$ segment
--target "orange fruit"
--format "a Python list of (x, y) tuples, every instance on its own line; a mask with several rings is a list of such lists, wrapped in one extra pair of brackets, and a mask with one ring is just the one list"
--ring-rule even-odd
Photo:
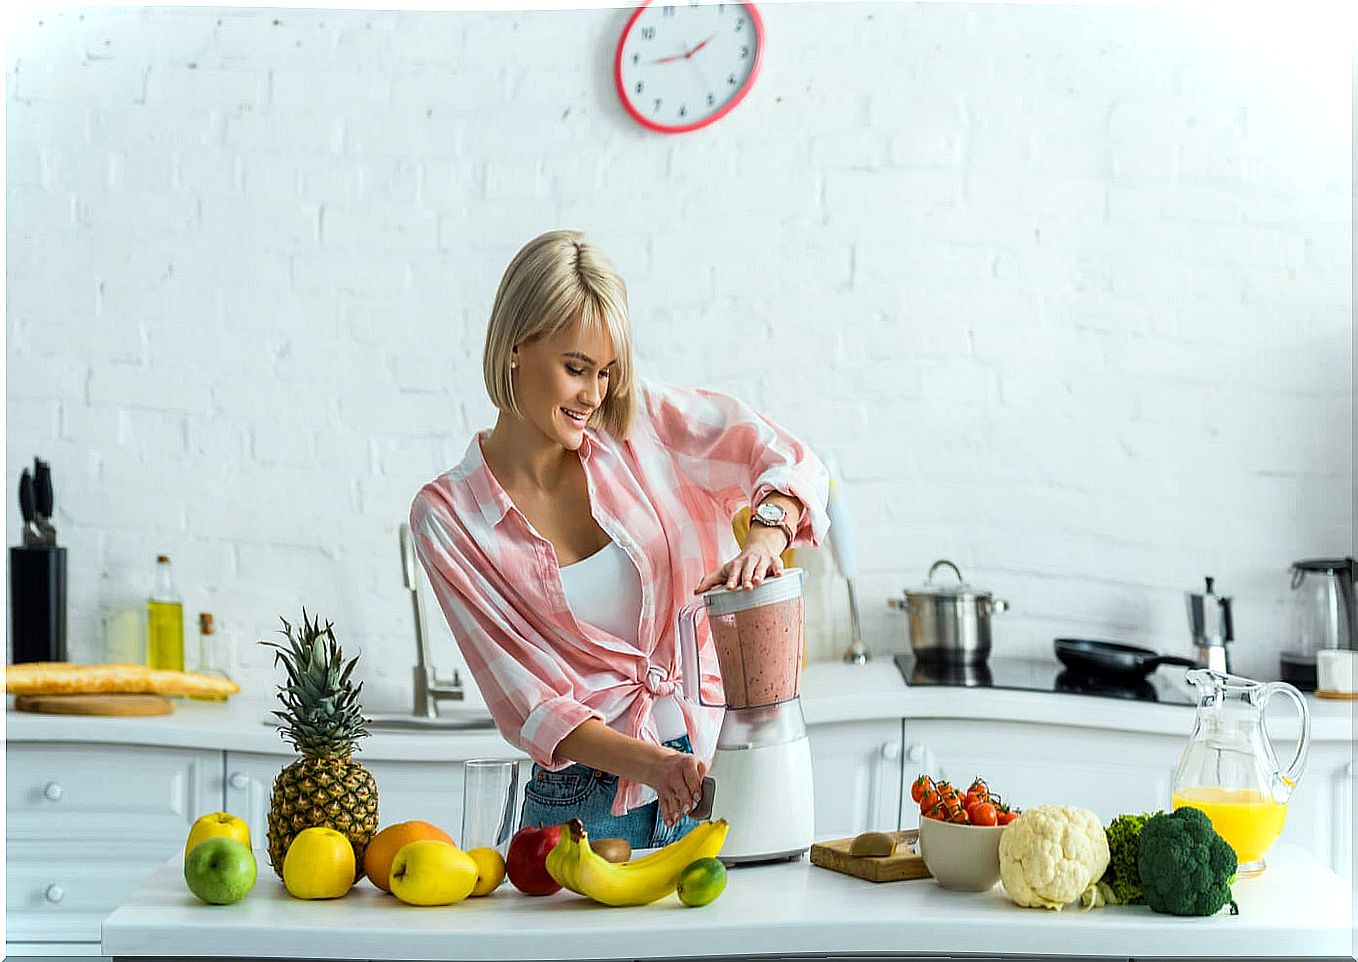
[(431, 839), (455, 845), (453, 838), (442, 829), (428, 822), (414, 820), (389, 825), (374, 835), (367, 845), (363, 859), (364, 872), (374, 885), (383, 892), (391, 892), (389, 881), (393, 859), (400, 849), (411, 842)]

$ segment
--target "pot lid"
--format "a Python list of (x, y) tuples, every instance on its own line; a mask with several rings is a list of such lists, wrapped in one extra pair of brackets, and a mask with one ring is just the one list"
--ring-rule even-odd
[[(978, 590), (966, 582), (957, 566), (947, 559), (940, 559), (931, 566), (925, 582), (921, 585), (907, 591), (907, 595), (925, 595), (945, 597), (987, 597), (991, 592)], [(942, 568), (949, 568), (957, 581), (948, 580), (946, 575), (940, 580), (935, 580), (937, 572)]]

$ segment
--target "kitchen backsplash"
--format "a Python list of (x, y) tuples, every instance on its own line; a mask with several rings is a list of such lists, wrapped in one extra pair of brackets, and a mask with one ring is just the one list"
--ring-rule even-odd
[[(628, 11), (388, 12), (226, 8), (69, 9), (28, 15), (7, 50), (7, 478), (38, 453), (53, 462), (60, 537), (69, 548), (71, 658), (101, 659), (102, 615), (146, 597), (157, 553), (171, 554), (188, 613), (213, 611), (248, 686), (275, 682), (269, 651), (254, 644), (305, 605), (333, 620), (380, 703), (407, 699), (414, 633), (399, 566), (397, 527), (418, 487), (459, 460), (473, 430), (494, 421), (480, 378), (481, 337), (500, 274), (519, 245), (549, 227), (585, 229), (628, 278), (639, 366), (647, 375), (732, 391), (841, 462), (860, 529), (862, 614), (868, 641), (879, 654), (905, 647), (904, 623), (885, 603), (943, 557), (1013, 607), (994, 621), (997, 653), (1045, 655), (1055, 635), (1084, 634), (1188, 652), (1184, 595), (1210, 574), (1235, 601), (1237, 669), (1270, 676), (1288, 629), (1288, 562), (1354, 550), (1349, 70), (1345, 36), (1294, 11), (1280, 24), (1153, 7), (767, 3), (768, 56), (751, 96), (714, 128), (673, 138), (648, 133), (626, 117), (612, 89), (611, 56)], [(810, 649), (835, 658), (848, 642), (843, 590), (824, 551), (808, 552)], [(438, 663), (460, 663), (432, 597), (427, 598)]]

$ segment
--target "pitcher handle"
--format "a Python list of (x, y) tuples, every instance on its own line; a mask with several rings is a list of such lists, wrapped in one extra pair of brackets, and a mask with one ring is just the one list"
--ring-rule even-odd
[(706, 612), (706, 603), (700, 599), (682, 607), (678, 617), (678, 637), (683, 675), (682, 684), (685, 699), (695, 704), (708, 705), (702, 700), (701, 689), (701, 668), (696, 626), (698, 615)]
[[(1281, 693), (1291, 699), (1299, 710), (1301, 722), (1300, 736), (1295, 754), (1286, 771), (1274, 775), (1272, 790), (1275, 798), (1279, 803), (1285, 803), (1292, 793), (1303, 772), (1309, 748), (1310, 734), (1310, 712), (1305, 700), (1298, 689), (1291, 685), (1283, 682), (1272, 682), (1264, 685), (1264, 692), (1259, 704), (1261, 716), (1273, 695)], [(1271, 739), (1267, 738), (1265, 725), (1265, 739), (1271, 750)]]

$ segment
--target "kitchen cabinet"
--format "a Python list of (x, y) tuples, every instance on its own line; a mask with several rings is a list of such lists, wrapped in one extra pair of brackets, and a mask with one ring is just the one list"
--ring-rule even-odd
[(123, 745), (14, 742), (7, 744), (6, 807), (6, 941), (97, 941), (103, 916), (183, 843), (190, 825), (203, 812), (216, 810), (221, 800), (221, 752)]
[(898, 827), (902, 784), (901, 723), (899, 719), (876, 721), (853, 721), (809, 726), (808, 731), (812, 756), (815, 832), (816, 839), (831, 839), (851, 836), (867, 830), (894, 830)]
[[(431, 822), (443, 828), (456, 838), (461, 829), (464, 767), (461, 762), (426, 762), (370, 761), (358, 759), (373, 775), (378, 785), (379, 819), (382, 826), (415, 819)], [(225, 783), (224, 810), (240, 815), (249, 824), (256, 853), (263, 853), (267, 862), (267, 816), (273, 782), (278, 773), (296, 757), (228, 751), (225, 755)]]
[(900, 827), (918, 827), (919, 808), (911, 799), (908, 786), (920, 772), (946, 779), (964, 790), (978, 774), (1008, 803), (1021, 809), (1044, 803), (1071, 804), (1092, 810), (1106, 823), (1118, 814), (1168, 808), (1173, 776), (1183, 744), (1183, 738), (1061, 725), (962, 719), (907, 719), (904, 726), (906, 768)]
[[(1319, 743), (1312, 741), (1306, 767), (1290, 801), (1281, 841), (1294, 843), (1314, 853), (1342, 877), (1353, 880), (1353, 745), (1346, 743)], [(1291, 757), (1291, 747), (1275, 743), (1275, 750), (1285, 750), (1284, 762)]]

